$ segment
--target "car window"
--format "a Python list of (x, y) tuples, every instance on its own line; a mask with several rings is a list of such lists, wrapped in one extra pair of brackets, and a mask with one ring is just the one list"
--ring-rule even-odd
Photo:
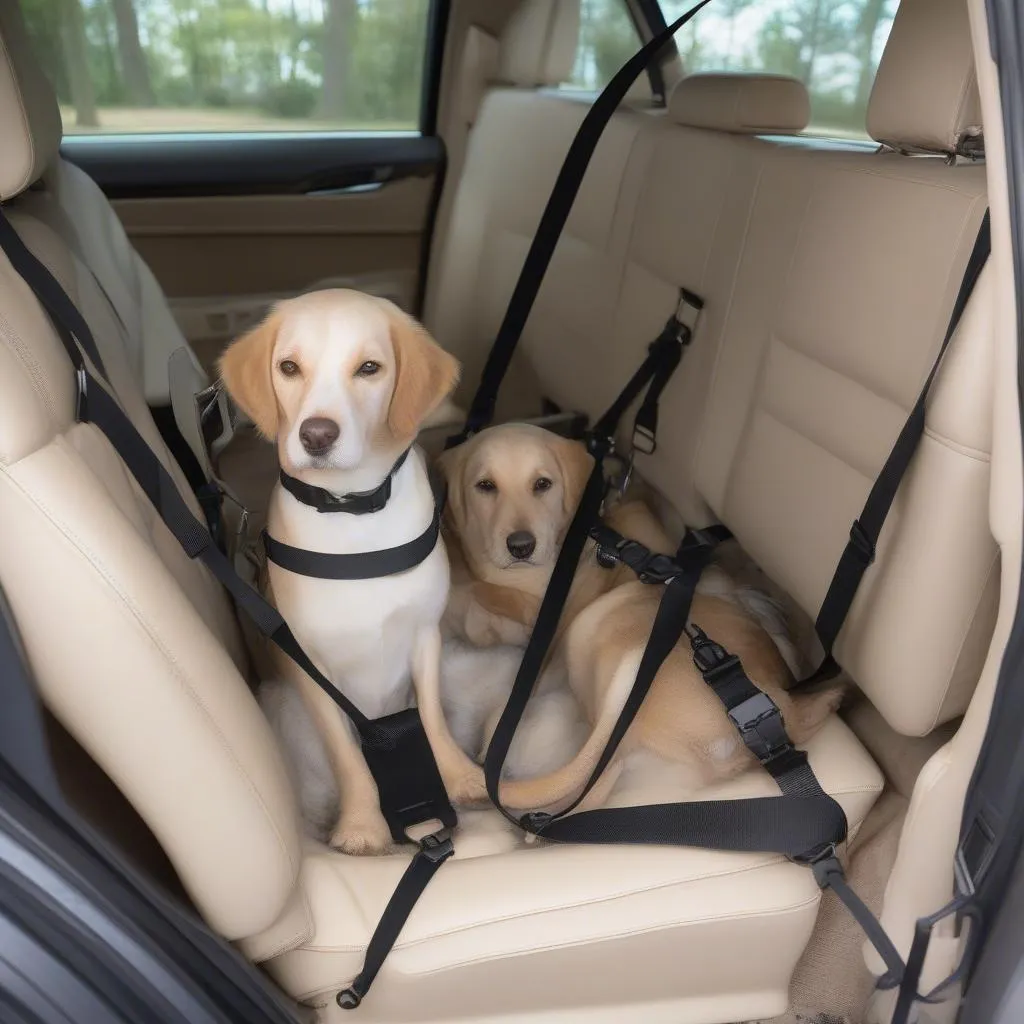
[[(569, 80), (562, 85), (563, 89), (597, 92), (605, 86), (619, 69), (641, 47), (642, 41), (624, 0), (581, 0), (581, 14), (579, 40), (573, 72)], [(650, 94), (646, 76), (641, 76), (635, 89)]]
[(414, 130), (418, 128), (430, 0), (20, 0), (32, 42), (58, 93), (66, 134), (342, 130), (361, 132)]
[[(715, 0), (678, 33), (676, 40), (684, 70), (688, 73), (699, 71), (764, 71), (797, 77), (807, 85), (811, 98), (812, 118), (808, 133), (833, 137), (866, 138), (866, 103), (899, 0)], [(665, 20), (670, 22), (692, 6), (691, 0), (661, 0)]]

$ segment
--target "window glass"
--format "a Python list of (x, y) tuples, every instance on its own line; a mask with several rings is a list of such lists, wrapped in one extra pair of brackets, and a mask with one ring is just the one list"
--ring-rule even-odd
[[(676, 39), (684, 71), (764, 71), (797, 77), (808, 86), (813, 113), (809, 133), (834, 137), (866, 137), (866, 108), (880, 57), (892, 24), (898, 0), (714, 0), (677, 34)], [(661, 5), (667, 23), (675, 19), (692, 5), (690, 0), (662, 0)]]
[(57, 91), (67, 134), (110, 133), (350, 130), (363, 132), (417, 129), (430, 0), (20, 0), (33, 44)]
[[(601, 90), (641, 45), (639, 34), (623, 0), (581, 0), (581, 18), (579, 42), (572, 77), (562, 86), (564, 88), (596, 92)], [(642, 75), (639, 84), (643, 86), (647, 79)]]

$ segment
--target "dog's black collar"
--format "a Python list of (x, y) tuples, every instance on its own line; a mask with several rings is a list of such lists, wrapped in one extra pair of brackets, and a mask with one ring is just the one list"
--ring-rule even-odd
[(264, 530), (262, 538), (267, 558), (284, 569), (302, 575), (321, 579), (350, 580), (380, 578), (408, 571), (427, 559), (438, 542), (442, 509), (446, 499), (446, 489), (440, 478), (432, 477), (431, 482), (435, 500), (431, 523), (419, 536), (410, 541), (395, 547), (374, 551), (342, 554), (318, 552), (292, 546), (276, 540)]
[(314, 508), (321, 513), (343, 512), (355, 515), (371, 514), (381, 511), (386, 507), (391, 495), (393, 478), (407, 459), (410, 449), (406, 449), (392, 467), (383, 482), (373, 490), (336, 495), (324, 488), (307, 484), (286, 473), (283, 467), (280, 472), (281, 485), (302, 503)]

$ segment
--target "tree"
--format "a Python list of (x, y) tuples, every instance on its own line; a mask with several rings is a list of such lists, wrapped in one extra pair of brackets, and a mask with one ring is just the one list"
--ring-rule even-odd
[(72, 101), (76, 111), (76, 125), (97, 127), (99, 123), (92, 80), (89, 73), (88, 42), (85, 31), (83, 12), (78, 0), (60, 0), (63, 13), (61, 35)]
[(117, 37), (121, 68), (125, 89), (130, 102), (136, 106), (147, 107), (154, 105), (154, 97), (145, 55), (140, 42), (138, 23), (133, 0), (111, 0), (117, 29)]
[(873, 56), (875, 36), (886, 5), (886, 0), (866, 0), (860, 12), (856, 27), (854, 52), (859, 63), (859, 70), (855, 98), (855, 106), (859, 109), (866, 109), (869, 96), (875, 75)]
[(350, 113), (348, 108), (351, 59), (355, 51), (354, 39), (357, 20), (357, 0), (325, 0), (325, 19), (322, 40), (323, 75), (319, 112), (320, 116), (333, 120), (340, 120)]

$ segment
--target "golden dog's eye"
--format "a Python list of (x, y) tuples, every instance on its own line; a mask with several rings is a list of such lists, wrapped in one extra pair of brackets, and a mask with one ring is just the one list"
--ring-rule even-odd
[(356, 376), (369, 377), (376, 375), (381, 369), (381, 364), (373, 360), (369, 360), (362, 363), (356, 372)]
[(552, 481), (548, 478), (544, 477), (540, 477), (534, 482), (533, 489), (534, 493), (544, 493), (550, 489), (552, 485)]
[(488, 479), (482, 479), (475, 484), (475, 488), (482, 493), (497, 493), (497, 487), (495, 483)]
[(300, 369), (297, 363), (291, 360), (283, 360), (278, 367), (281, 373), (286, 377), (295, 377), (300, 373)]

